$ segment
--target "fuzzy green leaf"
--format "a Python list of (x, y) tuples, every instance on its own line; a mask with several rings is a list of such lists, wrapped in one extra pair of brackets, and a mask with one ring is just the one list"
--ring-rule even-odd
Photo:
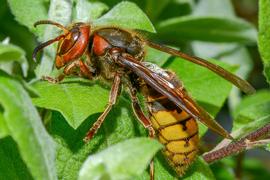
[(257, 40), (257, 33), (255, 27), (243, 20), (235, 18), (235, 19), (224, 18), (216, 17), (204, 17), (188, 16), (180, 17), (167, 20), (160, 23), (157, 27), (157, 31), (160, 37), (167, 42), (169, 41), (173, 43), (178, 43), (178, 44), (184, 40), (197, 40), (211, 42), (229, 42), (250, 43), (254, 44)]
[(94, 155), (89, 156), (83, 165), (81, 171), (80, 169), (79, 178), (80, 180), (89, 179), (97, 179), (101, 177), (105, 178), (118, 180), (119, 179), (131, 179), (136, 176), (139, 176), (143, 171), (148, 166), (150, 161), (154, 155), (158, 150), (162, 148), (161, 144), (154, 140), (147, 138), (135, 138), (137, 139), (132, 139), (119, 143), (108, 148)]
[(77, 0), (76, 9), (76, 21), (89, 22), (91, 22), (101, 16), (103, 12), (108, 10), (108, 6), (101, 2), (93, 2), (86, 0)]
[(269, 9), (270, 5), (270, 0), (260, 0), (259, 3), (259, 45), (259, 49), (262, 59), (264, 63), (264, 72), (266, 77), (268, 81), (269, 84), (270, 82), (270, 28), (269, 30), (270, 24), (270, 13)]
[[(253, 95), (247, 97), (243, 99), (241, 103), (237, 106), (233, 114), (234, 118), (233, 125), (232, 136), (236, 138), (240, 138), (270, 123), (270, 94), (269, 90), (262, 90)], [(221, 142), (222, 144), (227, 143), (230, 141), (226, 139)]]
[[(242, 127), (244, 127), (251, 123), (253, 124), (257, 122), (257, 120), (259, 124), (259, 119), (266, 117), (270, 115), (270, 91), (268, 90), (262, 90), (251, 96), (249, 96), (243, 99), (241, 103), (237, 106), (234, 112), (233, 131)], [(254, 127), (254, 128), (250, 130), (255, 130), (257, 126), (252, 126)]]
[(10, 44), (6, 44), (0, 43), (0, 62), (2, 61), (6, 62), (4, 61), (10, 61), (15, 60), (20, 61), (23, 56), (25, 56), (25, 52), (20, 47)]
[[(214, 180), (215, 178), (208, 164), (200, 157), (198, 157), (190, 166), (188, 170), (184, 176), (180, 178), (180, 177), (177, 179), (190, 180), (196, 179), (209, 180)], [(155, 159), (154, 164), (155, 162), (155, 178), (157, 178), (159, 180), (164, 180), (162, 179), (171, 180), (175, 180), (178, 175), (170, 168), (166, 167), (169, 166), (165, 161), (165, 157), (163, 157), (159, 156), (162, 153), (158, 154), (158, 155), (158, 159)], [(145, 170), (145, 173), (138, 178), (135, 179), (137, 180), (148, 180), (149, 178), (149, 176), (147, 172)], [(163, 165), (167, 165), (167, 166), (165, 166)]]
[(97, 152), (105, 148), (114, 144), (136, 136), (141, 136), (140, 128), (144, 128), (140, 125), (136, 125), (140, 122), (133, 116), (133, 112), (131, 110), (131, 104), (124, 99), (125, 98), (120, 98), (117, 104), (113, 108), (100, 128), (95, 136), (88, 143), (84, 143), (83, 139), (89, 129), (97, 119), (100, 114), (93, 114), (82, 123), (82, 125), (75, 130), (70, 126), (67, 123), (63, 117), (59, 113), (53, 112), (52, 117), (51, 125), (49, 130), (52, 135), (57, 143), (59, 147), (57, 153), (57, 165), (58, 175), (59, 179), (69, 179), (73, 180), (77, 179), (79, 170), (81, 166), (88, 156)]
[(47, 10), (45, 4), (45, 0), (34, 0), (36, 1), (30, 0), (23, 0), (25, 1), (17, 0), (8, 0), (9, 8), (10, 6), (11, 11), (15, 17), (16, 20), (21, 24), (26, 26), (31, 32), (38, 33), (38, 35), (39, 35), (43, 34), (43, 30), (45, 29), (35, 29), (33, 25), (36, 21), (49, 18), (48, 17), (47, 14)]
[(146, 53), (145, 61), (147, 61), (155, 64), (161, 67), (164, 65), (171, 55), (168, 54), (157, 50), (149, 47), (146, 49), (147, 55)]
[(215, 180), (215, 178), (209, 166), (202, 158), (198, 158), (191, 166), (187, 173), (185, 175), (183, 179), (186, 180), (200, 179), (201, 180)]
[(122, 27), (122, 28), (135, 29), (147, 31), (152, 32), (156, 32), (154, 27), (148, 18), (140, 8), (134, 3), (129, 2), (125, 1), (127, 2), (122, 2), (118, 4), (114, 7), (107, 13), (100, 18), (95, 21), (94, 20), (94, 25), (103, 25), (109, 26), (107, 25)]
[(14, 139), (18, 146), (22, 158), (26, 164), (30, 171), (32, 175), (35, 179), (56, 179), (56, 175), (54, 161), (54, 144), (41, 122), (41, 120), (37, 111), (33, 105), (30, 98), (27, 93), (24, 89), (23, 86), (14, 79), (5, 74), (6, 73), (0, 72), (0, 102), (4, 110), (4, 117), (5, 123), (8, 128), (10, 136)]
[(34, 87), (40, 95), (40, 97), (34, 98), (33, 97), (33, 101), (36, 106), (58, 111), (62, 113), (62, 114), (70, 125), (71, 126), (76, 129), (89, 115), (101, 112), (103, 111), (108, 100), (109, 91), (96, 84), (92, 84), (91, 82), (84, 80), (80, 81), (77, 77), (77, 79), (68, 79), (63, 82), (59, 84), (54, 84), (47, 82), (39, 82), (33, 85)]
[(23, 71), (24, 76), (28, 75), (27, 74), (28, 68), (28, 64), (27, 60), (25, 56), (25, 53), (23, 49), (15, 45), (9, 44), (0, 43), (0, 65), (3, 62), (11, 62), (16, 61), (20, 63)]

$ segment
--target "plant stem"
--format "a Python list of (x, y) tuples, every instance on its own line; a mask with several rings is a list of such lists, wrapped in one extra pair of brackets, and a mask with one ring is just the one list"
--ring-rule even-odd
[(251, 149), (255, 147), (258, 147), (258, 145), (264, 145), (268, 143), (269, 143), (269, 139), (258, 141), (256, 140), (260, 140), (258, 139), (268, 136), (270, 132), (270, 124), (268, 124), (264, 126), (242, 138), (239, 140), (232, 142), (231, 143), (214, 150), (206, 153), (202, 155), (204, 159), (207, 163), (211, 163), (215, 161), (231, 155), (237, 154), (245, 150)]

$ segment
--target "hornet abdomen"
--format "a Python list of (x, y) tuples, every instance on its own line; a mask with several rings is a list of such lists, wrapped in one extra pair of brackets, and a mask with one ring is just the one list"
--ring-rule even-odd
[[(199, 141), (198, 130), (198, 126), (196, 120), (184, 111), (177, 106), (165, 96), (161, 94), (149, 86), (145, 84), (142, 88), (142, 92), (146, 98), (147, 106), (149, 111), (150, 119), (154, 128), (156, 132), (156, 137), (165, 147), (163, 151), (164, 154), (169, 163), (181, 177), (185, 171), (194, 160), (196, 157), (198, 150)], [(162, 76), (168, 76), (165, 78), (169, 78), (176, 88), (180, 88), (182, 87), (180, 83), (174, 74), (170, 72), (157, 67), (158, 66), (150, 67), (149, 65), (153, 66), (153, 64), (148, 64), (147, 62), (147, 67), (158, 74)]]

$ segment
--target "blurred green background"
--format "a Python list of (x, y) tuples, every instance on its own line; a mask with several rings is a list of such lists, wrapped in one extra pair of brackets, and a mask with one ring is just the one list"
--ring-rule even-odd
[[(156, 34), (147, 32), (143, 32), (144, 35), (154, 41), (175, 47), (187, 53), (194, 54), (202, 58), (219, 60), (237, 66), (237, 74), (251, 83), (257, 90), (264, 89), (270, 90), (263, 73), (263, 64), (259, 54), (256, 35), (258, 27), (258, 0), (223, 0), (225, 1), (210, 0), (133, 0), (147, 15), (157, 31)], [(37, 37), (38, 33), (35, 34), (26, 27), (16, 21), (14, 16), (11, 11), (7, 0), (0, 0), (0, 41), (5, 41), (17, 46), (22, 49), (26, 60), (10, 61), (0, 63), (0, 68), (12, 75), (21, 77), (27, 82), (31, 81), (39, 76), (36, 71), (37, 64), (32, 61), (32, 51), (38, 43)], [(270, 153), (262, 148), (249, 151), (223, 160), (210, 166), (214, 174), (217, 179), (270, 179)], [(234, 88), (226, 102), (218, 114), (217, 117), (222, 126), (230, 131), (233, 127), (232, 123), (233, 113), (242, 99), (242, 94)], [(208, 17), (207, 22), (210, 22), (211, 18), (230, 19), (241, 18), (239, 24), (243, 23), (243, 28), (247, 27), (247, 32), (239, 27), (230, 27), (222, 31), (222, 24), (208, 24), (202, 21), (199, 17)], [(202, 150), (207, 151), (213, 148), (220, 139), (215, 133), (207, 132), (202, 141)], [(101, 2), (109, 6), (102, 11), (107, 11), (121, 1), (117, 0), (105, 0), (103, 1), (88, 1), (95, 3)], [(50, 0), (43, 0), (44, 8), (49, 11), (50, 4)], [(175, 67), (170, 61), (164, 61), (163, 67)], [(6, 139), (0, 141), (0, 146), (5, 144)], [(176, 19), (179, 17), (185, 17), (188, 19)], [(212, 112), (214, 115), (220, 107)], [(213, 22), (219, 22), (218, 19), (214, 19)], [(73, 5), (78, 2), (74, 0)], [(14, 150), (16, 155), (18, 150)], [(177, 18), (172, 20), (170, 18)], [(16, 146), (14, 144), (9, 146)], [(40, 39), (44, 38), (39, 36)]]

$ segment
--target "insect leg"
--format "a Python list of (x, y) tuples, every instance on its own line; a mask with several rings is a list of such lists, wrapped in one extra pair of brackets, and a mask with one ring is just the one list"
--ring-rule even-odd
[(120, 78), (119, 74), (116, 74), (114, 78), (114, 79), (110, 93), (109, 100), (108, 104), (104, 111), (99, 117), (97, 120), (90, 129), (87, 133), (85, 138), (84, 139), (85, 143), (86, 142), (92, 138), (98, 130), (104, 121), (106, 117), (110, 111), (112, 107), (116, 102), (119, 93), (121, 82), (121, 76)]
[(64, 68), (63, 74), (61, 74), (57, 77), (55, 78), (48, 76), (44, 76), (43, 75), (42, 80), (45, 80), (51, 83), (58, 83), (62, 81), (65, 77), (65, 76), (70, 75), (75, 73), (77, 68), (79, 68), (80, 72), (81, 75), (88, 78), (88, 79), (92, 79), (93, 75), (93, 73), (90, 69), (83, 61), (79, 60), (77, 60), (68, 65)]
[[(139, 121), (144, 127), (148, 129), (150, 139), (155, 137), (155, 132), (152, 126), (152, 124), (149, 120), (144, 114), (140, 106), (138, 99), (136, 95), (137, 94), (137, 90), (134, 88), (133, 88), (131, 84), (128, 85), (129, 89), (130, 95), (132, 102), (132, 106), (134, 113)], [(151, 160), (150, 165), (150, 179), (153, 180), (154, 180), (154, 164), (153, 160)]]

